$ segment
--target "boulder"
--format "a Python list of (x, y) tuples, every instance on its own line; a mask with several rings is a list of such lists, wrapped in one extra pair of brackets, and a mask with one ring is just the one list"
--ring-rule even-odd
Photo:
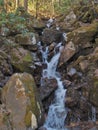
[(54, 42), (59, 43), (57, 42), (61, 42), (62, 36), (62, 32), (58, 30), (59, 31), (52, 29), (44, 29), (43, 34), (41, 38), (42, 38), (42, 42), (49, 45), (50, 44)]
[(72, 41), (74, 45), (77, 50), (77, 51), (81, 48), (85, 48), (90, 46), (90, 44), (89, 43), (93, 41), (98, 31), (97, 29), (98, 27), (98, 22), (94, 21), (96, 22), (93, 22), (93, 23), (86, 26), (83, 26), (69, 33), (68, 33), (67, 37), (68, 41)]
[(26, 73), (17, 73), (11, 76), (11, 77), (4, 87), (2, 91), (2, 102), (4, 102), (6, 107), (6, 109), (10, 111), (10, 121), (13, 129), (20, 130), (20, 129), (25, 130), (30, 127), (34, 130), (38, 127), (38, 124), (42, 122), (42, 106), (38, 95), (36, 86), (34, 80), (34, 79), (30, 74)]
[(40, 91), (41, 99), (44, 100), (47, 98), (49, 98), (49, 97), (57, 88), (57, 83), (56, 79), (52, 79), (44, 78), (46, 79), (42, 79), (42, 86), (40, 87)]
[(78, 91), (71, 87), (70, 86), (67, 90), (65, 99), (65, 103), (67, 107), (71, 108), (77, 106), (78, 102), (79, 104), (80, 95)]
[(9, 54), (11, 58), (11, 64), (13, 65), (14, 69), (19, 70), (17, 71), (24, 72), (33, 73), (35, 67), (33, 61), (33, 56), (30, 54), (32, 53), (26, 50), (21, 47), (15, 47), (17, 48), (12, 48), (10, 52), (9, 53), (11, 54)]
[(69, 42), (69, 43), (65, 45), (64, 49), (62, 51), (60, 58), (59, 66), (60, 66), (64, 63), (65, 63), (76, 53), (76, 49), (72, 41)]
[(39, 40), (39, 36), (37, 34), (33, 33), (27, 33), (23, 34), (17, 34), (15, 37), (16, 44), (17, 42), (20, 46), (21, 45), (27, 49), (34, 51), (37, 50), (37, 44)]

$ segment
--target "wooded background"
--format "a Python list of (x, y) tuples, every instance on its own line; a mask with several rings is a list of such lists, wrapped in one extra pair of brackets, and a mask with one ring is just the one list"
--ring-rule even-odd
[(25, 11), (26, 11), (36, 16), (41, 15), (52, 15), (52, 16), (56, 13), (60, 13), (64, 11), (70, 7), (68, 6), (73, 6), (73, 4), (77, 4), (79, 2), (91, 2), (95, 0), (0, 0), (0, 11), (12, 12), (16, 10), (19, 7), (24, 7)]

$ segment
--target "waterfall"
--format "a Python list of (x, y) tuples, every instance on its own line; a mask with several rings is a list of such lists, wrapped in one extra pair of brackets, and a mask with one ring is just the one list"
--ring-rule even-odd
[(64, 89), (63, 83), (62, 83), (60, 74), (58, 74), (60, 73), (56, 71), (58, 62), (59, 61), (60, 53), (62, 48), (61, 44), (63, 43), (59, 43), (55, 48), (58, 48), (58, 52), (57, 53), (54, 48), (54, 56), (51, 59), (49, 63), (48, 60), (48, 47), (45, 47), (47, 48), (43, 51), (41, 46), (40, 49), (40, 50), (42, 54), (43, 61), (47, 66), (47, 68), (43, 70), (42, 74), (42, 78), (47, 78), (45, 77), (49, 78), (47, 79), (54, 78), (57, 80), (58, 88), (55, 93), (55, 96), (54, 103), (50, 105), (48, 113), (44, 126), (47, 130), (67, 130), (64, 126), (64, 122), (67, 115), (67, 108), (65, 108), (64, 99), (65, 99), (66, 89)]

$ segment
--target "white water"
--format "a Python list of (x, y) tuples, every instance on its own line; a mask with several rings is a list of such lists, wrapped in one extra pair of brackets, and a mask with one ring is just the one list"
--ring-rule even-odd
[(45, 51), (42, 50), (42, 46), (40, 49), (42, 54), (43, 60), (44, 63), (47, 64), (47, 68), (43, 70), (42, 77), (42, 78), (46, 78), (46, 77), (50, 79), (51, 78), (55, 78), (57, 80), (58, 88), (55, 93), (55, 96), (54, 103), (50, 105), (48, 113), (45, 124), (44, 125), (45, 128), (47, 128), (47, 130), (67, 130), (64, 125), (64, 123), (67, 113), (67, 109), (65, 107), (64, 102), (66, 90), (63, 85), (61, 79), (59, 72), (56, 71), (58, 62), (59, 61), (60, 53), (62, 47), (61, 44), (63, 43), (60, 43), (55, 47), (59, 49), (59, 50), (57, 53), (54, 49), (54, 55), (50, 61), (49, 63), (48, 60), (48, 48), (47, 46)]

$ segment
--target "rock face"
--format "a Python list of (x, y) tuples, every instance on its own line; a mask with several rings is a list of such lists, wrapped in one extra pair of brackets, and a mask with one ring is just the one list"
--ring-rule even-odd
[(34, 129), (38, 127), (38, 123), (42, 122), (42, 108), (36, 88), (36, 86), (33, 78), (30, 74), (24, 73), (18, 74), (20, 73), (17, 73), (12, 76), (4, 87), (2, 91), (2, 102), (4, 102), (6, 106), (6, 108), (10, 113), (9, 118), (10, 116), (10, 121), (13, 129), (20, 130), (26, 130), (26, 128), (32, 127), (32, 129)]

